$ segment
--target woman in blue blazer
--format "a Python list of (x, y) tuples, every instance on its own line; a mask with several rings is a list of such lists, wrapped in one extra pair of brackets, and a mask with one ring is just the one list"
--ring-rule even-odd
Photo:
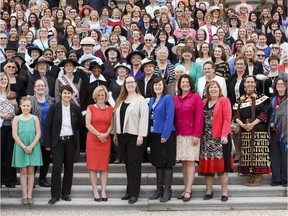
[(152, 165), (156, 167), (157, 185), (157, 189), (153, 196), (149, 197), (150, 200), (161, 198), (160, 201), (163, 202), (167, 202), (171, 197), (172, 193), (171, 188), (171, 184), (173, 176), (173, 171), (172, 167), (175, 165), (176, 153), (176, 141), (174, 132), (175, 128), (173, 123), (174, 121), (174, 104), (172, 95), (167, 94), (167, 90), (164, 79), (162, 77), (158, 77), (153, 80), (152, 89), (152, 93), (153, 97), (150, 99), (149, 108), (149, 130), (148, 141), (151, 147), (151, 159)]

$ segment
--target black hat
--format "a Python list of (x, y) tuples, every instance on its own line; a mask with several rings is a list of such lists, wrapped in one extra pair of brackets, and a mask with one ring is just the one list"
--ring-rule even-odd
[(105, 55), (108, 60), (108, 52), (111, 50), (113, 50), (117, 52), (117, 58), (120, 58), (121, 55), (119, 49), (118, 48), (114, 46), (112, 46), (108, 47), (105, 51)]
[(35, 61), (31, 64), (30, 65), (31, 68), (33, 68), (39, 63), (46, 63), (50, 65), (48, 66), (52, 66), (54, 63), (47, 58), (43, 57), (39, 57), (41, 58), (37, 58), (39, 59)]
[(12, 58), (13, 59), (17, 57), (18, 57), (24, 62), (26, 62), (25, 59), (24, 59), (22, 54), (21, 53), (17, 53), (13, 55)]
[(36, 50), (39, 51), (41, 57), (43, 52), (37, 45), (36, 47), (36, 45), (28, 49), (28, 53), (31, 58), (31, 54), (32, 50)]
[(18, 50), (17, 45), (14, 43), (9, 42), (9, 44), (8, 42), (5, 49), (4, 47), (4, 51), (11, 50), (13, 50), (17, 52)]
[(142, 59), (146, 58), (145, 57), (145, 55), (141, 52), (137, 50), (135, 51), (134, 51), (128, 54), (128, 56), (126, 58), (127, 62), (132, 65), (131, 60), (131, 59), (134, 55), (138, 55), (141, 56)]
[(80, 64), (73, 59), (66, 59), (62, 60), (59, 64), (58, 67), (64, 67), (66, 63), (71, 63), (75, 66), (74, 67), (80, 66)]
[(104, 65), (105, 64), (101, 64), (95, 60), (93, 60), (90, 62), (89, 69), (91, 72), (94, 66), (95, 67), (100, 67), (102, 70), (103, 72), (105, 68)]

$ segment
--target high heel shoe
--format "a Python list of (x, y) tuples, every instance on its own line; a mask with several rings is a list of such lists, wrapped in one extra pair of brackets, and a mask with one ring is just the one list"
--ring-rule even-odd
[[(191, 197), (191, 192), (189, 192), (185, 191), (183, 198), (183, 202), (187, 202), (190, 201)], [(185, 194), (189, 194), (189, 197), (185, 197)]]
[(209, 200), (213, 198), (213, 192), (210, 194), (206, 194), (203, 199), (205, 200)]

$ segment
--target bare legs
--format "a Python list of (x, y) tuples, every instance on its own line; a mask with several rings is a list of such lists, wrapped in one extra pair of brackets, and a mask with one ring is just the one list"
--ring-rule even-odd
[[(89, 174), (90, 180), (92, 187), (94, 198), (100, 198), (99, 191), (98, 193), (97, 186), (97, 171), (91, 170), (90, 169)], [(101, 189), (101, 196), (102, 198), (106, 198), (107, 197), (106, 192), (106, 188), (108, 175), (108, 171), (100, 171)]]
[(183, 196), (187, 198), (191, 196), (192, 187), (193, 181), (194, 183), (195, 173), (195, 161), (182, 161), (182, 167), (183, 175), (185, 190), (185, 194), (182, 194)]
[(20, 168), (20, 181), (22, 193), (22, 198), (32, 198), (32, 194), (34, 185), (34, 166), (26, 166), (28, 167)]
[[(221, 186), (221, 191), (222, 195), (227, 196), (228, 196), (228, 188), (227, 190), (228, 184), (228, 173), (226, 172), (224, 172), (223, 175), (218, 176)], [(214, 177), (210, 176), (205, 176), (206, 192), (206, 194), (212, 194), (213, 190), (213, 187)]]

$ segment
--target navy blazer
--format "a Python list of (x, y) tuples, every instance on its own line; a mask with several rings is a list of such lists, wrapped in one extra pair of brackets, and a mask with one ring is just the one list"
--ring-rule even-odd
[[(161, 96), (154, 109), (153, 119), (154, 127), (154, 132), (159, 133), (161, 133), (161, 138), (168, 139), (169, 139), (170, 135), (172, 131), (175, 131), (174, 122), (174, 101), (172, 96), (168, 94), (166, 94)], [(150, 99), (149, 106), (149, 112), (150, 114), (151, 116), (152, 106), (155, 100), (155, 96)]]
[[(62, 102), (57, 102), (59, 103), (51, 104), (48, 112), (46, 118), (46, 122), (44, 138), (44, 147), (55, 147), (58, 143), (61, 130), (62, 122)], [(70, 115), (72, 128), (74, 136), (74, 141), (75, 153), (74, 157), (76, 161), (77, 161), (80, 151), (79, 130), (84, 126), (84, 122), (80, 109), (76, 104), (70, 103)]]

